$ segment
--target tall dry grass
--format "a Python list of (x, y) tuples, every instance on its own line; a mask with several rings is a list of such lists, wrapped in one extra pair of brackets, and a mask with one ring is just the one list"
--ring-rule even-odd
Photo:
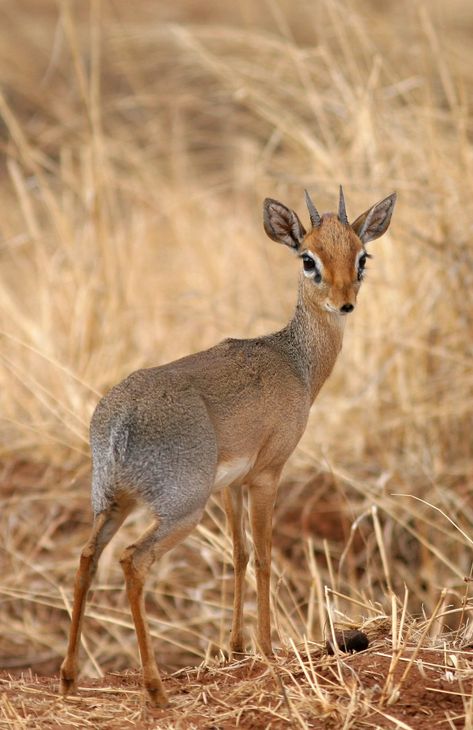
[[(1, 4), (0, 56), (3, 165), (1, 171), (0, 386), (3, 481), (0, 632), (4, 666), (57, 665), (64, 648), (73, 571), (88, 529), (88, 420), (101, 393), (134, 368), (162, 363), (230, 336), (251, 336), (278, 328), (290, 317), (296, 296), (297, 262), (262, 234), (261, 201), (266, 195), (282, 199), (304, 215), (302, 189), (309, 187), (320, 210), (334, 209), (338, 183), (343, 182), (351, 217), (396, 188), (400, 196), (390, 234), (371, 246), (374, 257), (336, 369), (316, 403), (304, 439), (288, 465), (277, 513), (274, 570), (274, 614), (279, 643), (322, 636), (328, 616), (376, 617), (391, 609), (391, 591), (413, 611), (432, 612), (444, 587), (447, 591), (442, 611), (468, 638), (469, 590), (463, 579), (471, 570), (472, 501), (473, 195), (471, 7), (468, 1), (395, 3), (341, 0), (248, 3), (58, 2), (24, 0)], [(159, 655), (168, 667), (200, 659), (225, 643), (229, 624), (230, 548), (219, 503), (213, 502), (203, 524), (186, 543), (164, 558), (150, 579), (150, 612)], [(87, 624), (87, 673), (100, 667), (120, 668), (136, 661), (136, 650), (115, 552), (144, 527), (142, 514), (133, 517), (103, 558)], [(253, 627), (255, 594), (250, 590), (247, 614)], [(330, 517), (338, 527), (324, 532)]]

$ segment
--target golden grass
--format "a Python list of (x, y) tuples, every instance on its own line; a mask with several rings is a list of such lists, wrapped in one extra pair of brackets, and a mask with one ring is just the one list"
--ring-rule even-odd
[[(118, 727), (201, 728), (217, 727), (318, 728), (398, 728), (424, 730), (433, 727), (471, 727), (472, 717), (471, 696), (472, 686), (471, 649), (463, 651), (451, 645), (446, 651), (445, 640), (425, 641), (425, 627), (411, 622), (408, 629), (391, 622), (393, 617), (380, 616), (363, 627), (370, 636), (371, 646), (363, 654), (328, 656), (320, 645), (306, 640), (298, 646), (292, 641), (289, 650), (281, 650), (269, 661), (257, 656), (249, 656), (229, 663), (221, 656), (196, 666), (178, 670), (165, 678), (166, 689), (173, 695), (173, 703), (166, 709), (152, 709), (144, 702), (138, 672), (108, 674), (103, 681), (84, 679), (79, 693), (64, 700), (57, 696), (56, 679), (35, 677), (29, 671), (20, 677), (0, 672), (0, 727), (37, 728), (76, 727), (109, 729)], [(392, 630), (395, 626), (400, 632), (397, 647)]]
[[(467, 1), (394, 4), (352, 0), (234, 3), (70, 2), (5, 2), (0, 10), (1, 136), (5, 163), (0, 171), (1, 214), (0, 365), (2, 458), (0, 666), (13, 669), (30, 665), (46, 673), (56, 669), (64, 650), (73, 572), (88, 529), (88, 420), (100, 394), (136, 367), (162, 363), (230, 336), (250, 336), (277, 328), (289, 318), (296, 296), (297, 262), (263, 236), (261, 202), (266, 195), (282, 199), (304, 215), (302, 189), (308, 186), (320, 210), (334, 209), (339, 182), (343, 182), (351, 217), (395, 189), (400, 193), (390, 234), (372, 246), (374, 257), (336, 369), (316, 403), (303, 440), (287, 467), (276, 516), (273, 595), (275, 642), (290, 653), (292, 645), (326, 636), (330, 619), (360, 622), (387, 613), (437, 615), (429, 626), (429, 642), (451, 627), (460, 646), (470, 641), (470, 595), (472, 504), (473, 185), (471, 36), (473, 12)], [(207, 661), (226, 645), (230, 615), (230, 547), (220, 506), (214, 501), (204, 522), (188, 541), (165, 558), (150, 578), (150, 614), (159, 659), (169, 669)], [(85, 675), (137, 665), (136, 648), (115, 554), (143, 528), (143, 514), (135, 515), (103, 557), (86, 624)], [(247, 615), (251, 633), (254, 623), (254, 575), (250, 565)]]

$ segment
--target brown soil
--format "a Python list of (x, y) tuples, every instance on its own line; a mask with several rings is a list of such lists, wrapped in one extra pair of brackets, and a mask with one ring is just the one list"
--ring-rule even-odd
[[(92, 727), (108, 730), (131, 727), (140, 728), (267, 728), (307, 727), (317, 729), (342, 727), (346, 717), (350, 718), (346, 728), (384, 728), (405, 727), (425, 730), (435, 728), (464, 727), (466, 706), (470, 702), (473, 682), (473, 653), (469, 650), (444, 651), (424, 648), (418, 652), (405, 680), (390, 699), (390, 691), (398, 684), (416, 649), (414, 645), (404, 650), (392, 676), (391, 685), (387, 680), (392, 655), (388, 638), (373, 641), (368, 651), (348, 656), (330, 657), (319, 647), (312, 645), (309, 658), (302, 649), (299, 655), (281, 652), (269, 663), (255, 657), (245, 657), (242, 661), (183, 670), (165, 678), (165, 686), (172, 700), (168, 708), (157, 710), (147, 707), (142, 700), (139, 673), (108, 674), (101, 680), (81, 678), (79, 694), (64, 700), (57, 695), (57, 677), (41, 677), (28, 673), (16, 676), (0, 671), (0, 727), (37, 728), (53, 730)], [(350, 711), (350, 697), (354, 707)]]
[[(467, 727), (473, 716), (473, 652), (467, 648), (462, 650), (446, 639), (445, 649), (425, 646), (418, 650), (414, 638), (404, 649), (391, 675), (392, 652), (389, 620), (383, 620), (373, 629), (361, 627), (369, 635), (370, 645), (366, 652), (350, 655), (328, 656), (325, 647), (311, 642), (309, 656), (301, 646), (298, 653), (281, 650), (270, 663), (249, 655), (236, 663), (210, 662), (204, 666), (182, 669), (163, 678), (171, 700), (169, 707), (162, 710), (151, 709), (144, 703), (139, 672), (107, 673), (103, 679), (80, 678), (78, 695), (64, 700), (58, 696), (57, 670), (60, 657), (54, 647), (20, 656), (5, 631), (0, 643), (0, 728), (48, 729), (97, 728), (108, 730), (119, 728), (211, 728), (226, 730), (232, 728), (283, 728), (294, 727), (335, 730), (342, 728), (410, 728), (422, 730), (437, 728)], [(73, 475), (67, 482), (63, 474), (51, 467), (18, 462), (14, 466), (2, 464), (0, 483), (3, 505), (15, 509), (17, 502), (22, 501), (22, 514), (49, 526), (47, 535), (25, 553), (49, 557), (50, 544), (70, 539), (70, 535), (87, 520), (86, 507), (88, 489), (77, 486), (88, 479), (85, 472)], [(283, 509), (280, 501), (275, 547), (289, 559), (294, 559), (301, 550), (301, 534), (317, 537), (320, 532), (331, 543), (345, 545), (350, 522), (344, 497), (337, 496), (334, 484), (327, 475), (322, 475), (300, 487), (303, 500), (311, 509)], [(34, 501), (54, 483), (60, 483), (65, 504), (50, 518), (48, 503)], [(312, 509), (312, 500), (318, 500), (323, 509), (323, 520), (316, 522), (320, 510)], [(29, 544), (29, 528), (22, 539)], [(401, 683), (402, 674), (410, 666), (410, 671)], [(165, 656), (161, 653), (158, 659), (166, 666)], [(51, 622), (51, 609), (45, 605), (45, 609)]]

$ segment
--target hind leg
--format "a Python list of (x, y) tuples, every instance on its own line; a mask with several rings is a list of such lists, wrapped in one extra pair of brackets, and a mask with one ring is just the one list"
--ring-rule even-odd
[(231, 653), (244, 653), (243, 619), (243, 610), (245, 587), (245, 576), (248, 559), (248, 551), (246, 540), (243, 517), (243, 492), (240, 486), (226, 488), (223, 492), (223, 502), (227, 518), (227, 522), (231, 533), (233, 544), (234, 584), (233, 614), (230, 647)]
[(108, 509), (103, 511), (96, 516), (91, 534), (87, 543), (81, 553), (80, 562), (75, 581), (72, 616), (67, 653), (60, 670), (60, 688), (61, 694), (66, 695), (75, 690), (77, 681), (77, 662), (82, 625), (88, 591), (97, 568), (99, 558), (103, 550), (121, 525), (132, 508), (134, 502), (128, 501), (114, 502)]
[(170, 524), (157, 518), (151, 526), (137, 542), (126, 548), (120, 560), (121, 565), (125, 576), (127, 593), (135, 626), (143, 672), (143, 682), (148, 698), (153, 705), (163, 707), (167, 705), (167, 697), (162, 684), (155, 658), (145, 610), (144, 593), (144, 587), (147, 574), (154, 561), (158, 559), (188, 535), (201, 519), (204, 510), (200, 508), (190, 514), (174, 521)]
[(249, 495), (250, 519), (251, 523), (255, 555), (255, 567), (257, 587), (257, 640), (258, 648), (267, 656), (272, 655), (271, 636), (270, 590), (272, 523), (273, 510), (276, 497), (279, 476), (279, 472), (266, 472), (259, 475), (250, 486)]

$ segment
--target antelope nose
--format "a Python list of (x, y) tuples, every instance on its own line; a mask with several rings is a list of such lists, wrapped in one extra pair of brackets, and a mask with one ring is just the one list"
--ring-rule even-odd
[(340, 307), (340, 311), (344, 313), (348, 313), (354, 310), (354, 305), (350, 303), (346, 303)]

